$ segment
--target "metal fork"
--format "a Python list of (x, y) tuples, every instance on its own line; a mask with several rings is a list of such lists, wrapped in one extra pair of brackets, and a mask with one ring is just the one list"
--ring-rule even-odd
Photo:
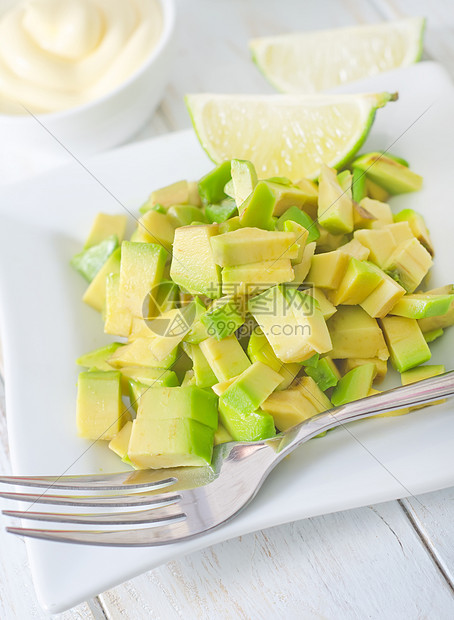
[[(123, 529), (73, 530), (31, 529), (9, 526), (6, 531), (24, 536), (54, 541), (107, 546), (155, 546), (193, 538), (220, 526), (233, 518), (252, 500), (269, 474), (280, 461), (303, 443), (325, 431), (349, 422), (409, 406), (421, 405), (454, 395), (454, 370), (442, 375), (356, 401), (324, 412), (269, 440), (249, 443), (235, 442), (220, 445), (215, 448), (211, 466), (204, 467), (151, 470), (101, 475), (25, 477), (0, 477), (0, 483), (42, 488), (44, 492), (35, 494), (0, 492), (2, 498), (28, 502), (32, 505), (39, 503), (67, 506), (104, 508), (147, 507), (142, 510), (83, 513), (49, 513), (6, 510), (2, 514), (23, 519), (84, 525), (111, 526), (123, 525)], [(86, 491), (110, 491), (110, 494), (76, 495), (48, 495), (48, 489), (63, 489), (75, 492)], [(132, 529), (130, 526), (139, 524), (151, 526)], [(171, 492), (156, 493), (171, 488)]]

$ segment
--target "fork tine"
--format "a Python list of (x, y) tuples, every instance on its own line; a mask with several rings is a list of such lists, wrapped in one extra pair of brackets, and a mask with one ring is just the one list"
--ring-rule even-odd
[(133, 489), (147, 487), (151, 487), (155, 489), (163, 488), (171, 485), (177, 482), (177, 478), (170, 476), (162, 478), (164, 474), (162, 470), (138, 470), (138, 471), (109, 474), (81, 475), (55, 476), (0, 476), (0, 483), (10, 484), (20, 486), (74, 490), (110, 490)]
[(77, 506), (100, 507), (106, 506), (113, 507), (120, 507), (150, 505), (156, 507), (166, 505), (180, 500), (181, 496), (177, 494), (164, 494), (158, 495), (146, 492), (142, 492), (130, 494), (98, 496), (82, 496), (20, 493), (8, 492), (0, 492), (0, 498), (28, 502), (31, 504), (40, 503), (58, 505)]
[(6, 510), (2, 512), (5, 516), (22, 519), (60, 523), (86, 524), (105, 525), (126, 525), (137, 524), (160, 525), (185, 519), (186, 515), (181, 510), (178, 505), (172, 504), (157, 508), (155, 507), (143, 510), (126, 512), (81, 514), (71, 513), (49, 513)]

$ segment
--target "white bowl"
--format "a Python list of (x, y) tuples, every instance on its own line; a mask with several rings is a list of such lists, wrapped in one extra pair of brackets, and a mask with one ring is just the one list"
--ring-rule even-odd
[(124, 142), (138, 131), (151, 116), (160, 101), (169, 77), (174, 57), (173, 35), (175, 20), (175, 11), (174, 0), (159, 0), (163, 16), (163, 28), (160, 39), (145, 63), (124, 82), (106, 95), (80, 106), (54, 113), (18, 116), (0, 114), (0, 134), (4, 143), (10, 144), (13, 151), (24, 149), (52, 157), (68, 156), (66, 150), (77, 157), (87, 155), (107, 149)]

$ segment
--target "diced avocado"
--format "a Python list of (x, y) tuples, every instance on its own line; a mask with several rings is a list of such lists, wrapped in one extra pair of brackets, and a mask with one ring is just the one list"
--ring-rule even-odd
[(188, 333), (184, 336), (184, 341), (191, 344), (198, 344), (209, 336), (207, 330), (205, 326), (201, 321), (201, 317), (206, 311), (205, 305), (203, 303), (198, 297), (194, 298), (195, 315), (191, 325)]
[(194, 371), (191, 369), (185, 372), (183, 379), (181, 383), (181, 387), (191, 386), (192, 385), (196, 385), (195, 380), (195, 376)]
[(207, 360), (201, 350), (199, 345), (190, 345), (191, 349), (191, 356), (193, 363), (194, 379), (197, 386), (201, 388), (207, 388), (212, 386), (218, 382), (217, 378), (210, 367)]
[(443, 374), (445, 371), (445, 365), (426, 365), (424, 366), (419, 366), (406, 371), (401, 374), (401, 381), (402, 385), (406, 385), (422, 380)]
[(157, 420), (153, 417), (138, 416), (134, 422), (128, 450), (128, 456), (132, 464), (137, 467), (158, 469), (162, 468), (186, 466), (204, 466), (211, 463), (214, 435), (214, 430), (190, 418), (179, 419), (175, 418)]
[(275, 198), (275, 205), (273, 215), (278, 216), (282, 215), (290, 206), (295, 206), (303, 210), (309, 214), (312, 219), (315, 219), (317, 215), (317, 205), (318, 193), (316, 188), (314, 188), (314, 184), (308, 185), (303, 182), (307, 180), (301, 180), (300, 185), (294, 184), (283, 183), (281, 179), (274, 178), (264, 181), (273, 193)]
[(214, 446), (225, 443), (233, 441), (233, 439), (231, 435), (230, 434), (221, 423), (219, 423), (218, 428), (215, 433), (214, 436)]
[(175, 361), (177, 352), (176, 348), (166, 357), (162, 359), (158, 359), (152, 349), (152, 338), (139, 338), (127, 344), (116, 351), (109, 359), (109, 364), (115, 368), (120, 368), (133, 366), (151, 368), (160, 368), (167, 369), (171, 367)]
[(118, 243), (121, 243), (125, 234), (127, 223), (127, 215), (113, 215), (102, 213), (98, 213), (94, 221), (88, 237), (85, 244), (84, 250), (99, 244), (103, 241), (113, 236), (117, 238)]
[(240, 221), (242, 227), (254, 227), (269, 230), (274, 230), (274, 223), (272, 218), (275, 208), (276, 199), (274, 193), (264, 181), (260, 181), (255, 187), (253, 191), (242, 204), (240, 210)]
[(376, 358), (346, 358), (348, 359), (339, 360), (339, 367), (343, 375), (347, 373), (351, 370), (365, 364), (373, 363), (375, 366), (375, 381), (379, 382), (383, 380), (387, 373), (387, 361)]
[(380, 323), (384, 333), (390, 354), (392, 365), (400, 372), (404, 372), (427, 361), (431, 358), (431, 352), (424, 338), (418, 323), (415, 319), (406, 318), (398, 316), (388, 316), (381, 319)]
[(405, 209), (394, 215), (394, 221), (397, 222), (407, 221), (414, 235), (428, 251), (433, 257), (434, 250), (430, 235), (422, 215), (412, 209)]
[(361, 229), (369, 229), (373, 227), (373, 223), (377, 221), (374, 215), (368, 211), (358, 203), (353, 202), (353, 216), (354, 230)]
[(134, 316), (143, 317), (148, 310), (145, 306), (148, 295), (161, 281), (168, 253), (161, 245), (149, 243), (137, 243), (124, 241), (121, 248), (120, 282), (119, 293), (122, 306)]
[(427, 343), (430, 343), (434, 341), (443, 335), (444, 331), (443, 329), (439, 328), (431, 331), (425, 332), (423, 332), (424, 337)]
[(296, 257), (291, 260), (292, 265), (296, 264), (300, 264), (304, 256), (304, 252), (309, 234), (308, 230), (296, 222), (291, 220), (287, 220), (284, 224), (284, 228), (283, 232), (289, 234), (295, 235), (295, 245), (297, 246), (298, 250)]
[(201, 316), (200, 320), (205, 327), (208, 335), (220, 340), (232, 334), (243, 324), (245, 319), (244, 306), (244, 301), (242, 297), (226, 296), (214, 301), (211, 307)]
[(409, 224), (403, 221), (401, 222), (397, 222), (390, 224), (386, 224), (385, 228), (390, 231), (397, 246), (406, 241), (414, 239), (414, 236)]
[(175, 234), (171, 267), (171, 277), (174, 282), (193, 294), (203, 294), (211, 298), (217, 298), (221, 296), (221, 287), (220, 268), (215, 264), (210, 242), (211, 238), (217, 234), (217, 224), (202, 226), (189, 226), (176, 229)]
[(323, 411), (331, 408), (331, 404), (329, 400), (316, 384), (311, 377), (302, 377), (288, 388), (289, 389), (271, 394), (261, 407), (273, 416), (275, 424), (279, 431), (284, 431)]
[(344, 234), (333, 234), (323, 227), (317, 222), (316, 226), (319, 232), (319, 237), (317, 240), (317, 253), (325, 252), (329, 252), (337, 249), (344, 244), (347, 238)]
[(123, 346), (121, 343), (115, 342), (97, 349), (83, 355), (76, 360), (76, 363), (91, 370), (106, 371), (111, 371), (112, 367), (108, 364), (107, 359), (119, 348)]
[(286, 364), (280, 361), (276, 356), (270, 344), (260, 328), (256, 327), (251, 335), (248, 343), (247, 352), (252, 363), (259, 361), (267, 365), (282, 376), (283, 380), (276, 389), (279, 390), (285, 389), (290, 385), (301, 369), (300, 363)]
[(134, 411), (137, 412), (138, 407), (141, 396), (147, 391), (152, 388), (132, 379), (128, 383), (128, 394), (130, 401), (131, 406)]
[(361, 365), (351, 370), (341, 378), (334, 390), (331, 397), (331, 401), (336, 407), (368, 396), (375, 374), (375, 365), (372, 363)]
[(315, 287), (312, 287), (305, 290), (305, 292), (313, 297), (317, 302), (320, 310), (325, 320), (327, 320), (337, 311), (335, 306), (331, 303), (325, 295), (322, 290)]
[[(189, 332), (191, 321), (194, 315), (192, 303), (181, 308), (176, 308), (168, 311), (157, 317), (146, 322), (146, 326), (143, 332), (137, 338), (145, 337), (149, 337), (149, 351), (159, 362), (167, 358)], [(131, 338), (136, 337), (135, 334), (131, 334)]]
[(112, 235), (99, 243), (99, 244), (91, 246), (73, 257), (71, 260), (71, 265), (89, 282), (91, 282), (111, 255), (119, 246), (118, 238), (114, 235)]
[(350, 190), (352, 185), (352, 174), (349, 169), (344, 169), (346, 170), (343, 170), (337, 174), (337, 180), (343, 191), (344, 190)]
[(267, 365), (257, 360), (238, 376), (220, 397), (219, 406), (227, 405), (229, 408), (244, 414), (251, 413), (257, 410), (268, 397), (282, 381), (282, 376)]
[(178, 379), (174, 371), (160, 368), (145, 368), (130, 366), (132, 367), (121, 367), (121, 376), (122, 390), (124, 395), (129, 395), (129, 382), (132, 380), (143, 385), (150, 387), (162, 387), (160, 386), (174, 387), (179, 385)]
[(203, 205), (211, 204), (218, 204), (227, 197), (224, 191), (224, 187), (231, 178), (231, 161), (224, 161), (204, 176), (198, 183), (198, 189)]
[(366, 176), (365, 188), (368, 197), (385, 202), (390, 198), (390, 194), (378, 184), (374, 182)]
[(360, 169), (353, 166), (352, 169), (352, 200), (358, 203), (367, 195), (366, 184), (366, 176), (363, 170)]
[(359, 304), (363, 301), (375, 290), (382, 280), (379, 274), (375, 271), (374, 266), (366, 261), (360, 261), (352, 257), (349, 262), (347, 269), (337, 289), (331, 293), (331, 300), (334, 305), (355, 305)]
[(233, 200), (227, 199), (218, 204), (210, 204), (205, 207), (205, 215), (209, 223), (222, 223), (233, 217), (238, 215), (238, 210), (236, 204)]
[(235, 441), (257, 441), (272, 438), (275, 434), (275, 429), (273, 417), (268, 413), (261, 411), (257, 411), (249, 413), (244, 413), (239, 410), (231, 408), (226, 403), (220, 403), (219, 408), (219, 415), (221, 423)]
[(404, 295), (392, 308), (389, 313), (395, 315), (416, 319), (420, 319), (443, 315), (447, 313), (451, 304), (454, 300), (454, 295), (440, 295), (418, 294)]
[(428, 272), (432, 265), (432, 260), (430, 255), (421, 243), (415, 238), (399, 245), (385, 264), (383, 268), (389, 275), (405, 288), (407, 292), (412, 293), (421, 282)]
[(291, 264), (290, 259), (279, 259), (277, 260), (265, 261), (223, 268), (222, 273), (223, 294), (253, 294), (255, 290), (260, 290), (284, 282), (291, 282), (294, 278), (294, 272)]
[(314, 255), (316, 247), (316, 242), (311, 242), (306, 245), (303, 252), (303, 256), (301, 262), (293, 264), (294, 278), (292, 281), (293, 284), (302, 284), (306, 278), (311, 266), (312, 259)]
[(366, 197), (361, 200), (360, 205), (363, 208), (376, 219), (372, 220), (374, 226), (377, 224), (383, 225), (392, 224), (394, 220), (393, 219), (393, 215), (390, 207), (387, 203), (377, 200), (372, 199), (368, 197)]
[(353, 210), (351, 193), (351, 189), (343, 190), (337, 178), (334, 170), (323, 164), (321, 170), (319, 178), (318, 217), (319, 223), (330, 232), (334, 234), (341, 234), (348, 233), (353, 231)]
[(268, 261), (286, 258), (291, 260), (298, 255), (298, 246), (295, 233), (275, 231), (267, 231), (256, 228), (242, 228), (235, 231), (212, 237), (211, 244), (216, 264), (225, 267)]
[(237, 215), (224, 222), (220, 223), (218, 228), (219, 230), (219, 234), (223, 234), (229, 232), (231, 232), (240, 228), (241, 228), (241, 224), (239, 216)]
[(371, 263), (368, 263), (370, 267), (374, 268), (376, 272), (380, 277), (380, 282), (376, 288), (360, 303), (361, 307), (372, 317), (377, 318), (381, 318), (387, 315), (391, 309), (405, 293), (405, 289), (399, 284), (379, 268)]
[(284, 226), (286, 222), (293, 221), (299, 224), (308, 231), (308, 235), (306, 241), (308, 243), (315, 241), (320, 237), (320, 233), (315, 223), (309, 215), (296, 206), (290, 206), (279, 218), (276, 226), (278, 230), (285, 230)]
[(394, 159), (381, 153), (370, 153), (360, 157), (353, 162), (353, 166), (364, 171), (369, 179), (383, 188), (391, 195), (406, 193), (420, 190), (422, 186), (422, 177), (413, 172), (407, 167), (398, 162)]
[(199, 204), (199, 199), (197, 189), (193, 183), (183, 180), (153, 191), (145, 204), (140, 210), (142, 214), (157, 205), (168, 207), (178, 204), (186, 204), (190, 203), (195, 204)]
[(200, 208), (189, 204), (177, 204), (170, 207), (167, 212), (168, 221), (173, 225), (174, 228), (191, 225), (195, 221), (201, 221), (204, 223), (208, 221), (203, 212)]
[(78, 378), (77, 413), (77, 424), (79, 436), (96, 441), (100, 439), (110, 441), (130, 418), (130, 414), (123, 405), (121, 397), (120, 373), (115, 371), (105, 372), (95, 371), (81, 372)]
[(231, 159), (231, 174), (235, 201), (239, 208), (253, 191), (258, 181), (255, 168), (251, 162), (237, 159)]
[(300, 361), (301, 366), (308, 367), (314, 367), (317, 365), (318, 361), (320, 358), (320, 354), (316, 353), (315, 354), (305, 360), (301, 362)]
[(316, 287), (330, 290), (334, 290), (338, 288), (348, 268), (350, 257), (339, 250), (314, 255), (311, 262), (311, 267), (306, 277), (306, 281), (312, 284)]
[(336, 366), (330, 357), (325, 357), (318, 360), (316, 365), (312, 367), (310, 366), (306, 367), (305, 372), (309, 376), (316, 382), (318, 386), (323, 392), (337, 384), (341, 376)]
[(361, 261), (368, 259), (370, 252), (368, 248), (364, 246), (356, 239), (352, 239), (352, 240), (345, 244), (340, 246), (340, 250), (344, 253)]
[(109, 448), (119, 456), (124, 462), (128, 462), (127, 454), (128, 450), (129, 442), (132, 430), (132, 421), (128, 421), (116, 435), (112, 439), (109, 444)]
[(233, 377), (231, 378), (213, 385), (212, 388), (213, 392), (218, 396), (221, 396), (231, 384), (235, 381), (237, 377)]
[(234, 334), (219, 341), (214, 338), (208, 338), (200, 343), (200, 348), (208, 363), (217, 378), (221, 382), (236, 376), (240, 374), (250, 366), (250, 362)]
[(354, 239), (358, 240), (362, 245), (368, 248), (370, 252), (368, 259), (380, 267), (383, 268), (396, 248), (397, 246), (390, 231), (385, 228), (368, 230), (363, 229), (354, 231)]
[(152, 388), (143, 393), (139, 402), (137, 417), (149, 420), (181, 419), (188, 418), (194, 420), (216, 431), (218, 424), (217, 397), (213, 393), (196, 386), (188, 386), (186, 387), (160, 387)]
[(309, 358), (315, 353), (325, 353), (331, 350), (331, 342), (325, 321), (322, 314), (316, 307), (316, 303), (312, 297), (298, 290), (287, 287), (276, 286), (249, 300), (248, 304), (249, 312), (253, 315), (273, 349), (276, 356), (283, 362), (301, 362)]
[(336, 313), (327, 322), (332, 341), (332, 350), (329, 355), (334, 359), (357, 358), (377, 358), (385, 360), (390, 356), (381, 330), (376, 320), (372, 318), (360, 306), (341, 306)]
[[(433, 330), (442, 328), (443, 329), (454, 324), (454, 302), (452, 302), (448, 311), (448, 312), (443, 315), (419, 320), (418, 322), (422, 331), (426, 333)], [(447, 285), (436, 289), (429, 290), (426, 294), (435, 295), (443, 295), (447, 294), (449, 295), (454, 294), (454, 285)]]
[(102, 311), (105, 304), (106, 296), (106, 281), (108, 276), (112, 274), (118, 274), (120, 271), (121, 248), (117, 248), (110, 256), (93, 280), (87, 289), (82, 298), (84, 302), (100, 312)]
[(138, 242), (151, 243), (162, 245), (170, 253), (174, 237), (175, 225), (171, 222), (170, 218), (167, 214), (163, 214), (153, 209), (146, 212), (139, 220), (137, 232), (134, 241)]
[(123, 307), (120, 297), (120, 273), (114, 273), (107, 276), (106, 282), (105, 305), (103, 309), (104, 329), (105, 333), (124, 337), (128, 337), (131, 331), (132, 321), (132, 316), (131, 312)]

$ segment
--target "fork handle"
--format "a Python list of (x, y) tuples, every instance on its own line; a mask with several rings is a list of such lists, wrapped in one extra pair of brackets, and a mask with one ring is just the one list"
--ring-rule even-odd
[(392, 389), (379, 394), (348, 403), (339, 407), (328, 410), (306, 420), (297, 426), (282, 434), (277, 449), (279, 461), (303, 443), (323, 432), (342, 425), (378, 414), (400, 409), (409, 406), (423, 405), (444, 398), (454, 396), (454, 370), (449, 372), (405, 386)]

